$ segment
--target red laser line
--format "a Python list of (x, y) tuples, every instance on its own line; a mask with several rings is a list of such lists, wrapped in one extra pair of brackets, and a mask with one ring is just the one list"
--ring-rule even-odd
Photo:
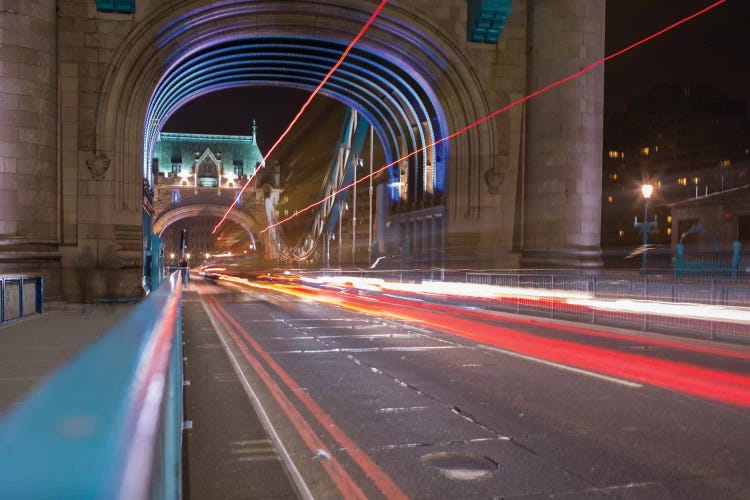
[(311, 94), (290, 123), (281, 135), (267, 152), (263, 158), (259, 166), (247, 181), (240, 191), (237, 196), (219, 222), (213, 229), (212, 234), (214, 234), (226, 219), (235, 205), (236, 200), (245, 192), (250, 183), (264, 166), (266, 161), (277, 147), (288, 134), (315, 97), (332, 75), (338, 68), (354, 46), (360, 39), (384, 7), (388, 0), (382, 0), (370, 17), (344, 51), (338, 60), (332, 67)]
[(339, 189), (326, 197), (299, 210), (294, 214), (268, 226), (259, 232), (263, 233), (292, 219), (318, 206), (353, 186), (379, 174), (388, 168), (436, 145), (453, 138), (490, 120), (496, 116), (549, 90), (578, 77), (590, 71), (598, 66), (674, 29), (679, 26), (702, 15), (726, 2), (728, 0), (720, 0), (660, 30), (612, 54), (606, 56), (592, 63), (580, 70), (546, 86), (499, 109), (447, 136), (408, 154)]

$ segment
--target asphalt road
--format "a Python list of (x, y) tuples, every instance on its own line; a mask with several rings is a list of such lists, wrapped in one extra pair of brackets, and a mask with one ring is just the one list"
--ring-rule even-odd
[[(246, 442), (271, 444), (274, 451), (268, 460), (246, 460), (241, 477), (274, 477), (288, 486), (268, 486), (275, 496), (297, 495), (319, 498), (558, 498), (750, 498), (750, 411), (743, 391), (750, 387), (750, 351), (746, 348), (596, 327), (596, 333), (573, 325), (501, 315), (471, 317), (470, 311), (434, 314), (422, 324), (403, 318), (411, 308), (416, 316), (428, 309), (423, 303), (384, 304), (376, 297), (352, 297), (351, 307), (340, 307), (349, 297), (332, 292), (320, 303), (316, 291), (293, 294), (277, 292), (273, 287), (243, 288), (197, 280), (195, 306), (200, 302), (210, 321), (202, 323), (201, 360), (210, 352), (214, 359), (193, 370), (191, 391), (200, 389), (197, 378), (235, 380), (232, 404), (209, 401), (193, 398), (186, 418), (207, 404), (237, 426), (259, 407), (268, 418), (262, 429), (256, 422)], [(220, 466), (233, 452), (228, 448), (215, 457), (209, 450), (214, 439), (205, 439), (201, 453), (194, 451), (190, 463), (190, 490), (197, 491), (212, 477), (214, 485), (201, 490), (200, 498), (263, 498), (263, 490), (250, 492), (249, 480), (222, 484)], [(216, 426), (215, 433), (231, 425), (194, 418), (196, 428)], [(363, 304), (389, 313), (387, 317), (365, 313)], [(186, 343), (192, 342), (187, 318)], [(492, 333), (490, 341), (476, 341)], [(457, 335), (458, 327), (471, 330)]]

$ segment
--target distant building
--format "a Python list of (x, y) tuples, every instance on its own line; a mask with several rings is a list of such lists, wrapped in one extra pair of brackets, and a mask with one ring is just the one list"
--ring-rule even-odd
[[(252, 135), (246, 136), (197, 134), (162, 132), (154, 148), (152, 167), (156, 183), (154, 207), (159, 215), (182, 206), (207, 204), (230, 203), (235, 194), (256, 171), (264, 158), (257, 144), (257, 127), (253, 119)], [(187, 251), (191, 265), (202, 262), (206, 255), (215, 251), (218, 243), (217, 236), (211, 235), (218, 218), (207, 216), (192, 216), (178, 221), (166, 228), (161, 236), (167, 249), (167, 264), (176, 264), (180, 258), (180, 240), (183, 229), (187, 238)], [(271, 167), (264, 177), (272, 177), (279, 169)], [(227, 199), (217, 197), (217, 193), (226, 195)], [(218, 246), (232, 246), (227, 241)]]
[[(728, 253), (733, 242), (740, 241), (744, 253), (750, 254), (750, 189), (750, 184), (740, 187), (734, 188), (700, 197), (674, 203), (669, 206), (672, 216), (672, 237), (673, 249), (680, 240), (685, 235), (683, 243), (691, 245), (702, 253), (710, 253), (715, 245), (717, 252)], [(690, 232), (699, 225), (703, 230), (699, 232)]]
[(253, 174), (264, 158), (257, 144), (256, 136), (257, 128), (253, 119), (252, 136), (193, 134), (161, 132), (154, 148), (152, 166), (157, 183), (177, 183), (181, 185), (200, 187), (235, 187), (235, 184)]
[(750, 184), (750, 130), (746, 103), (730, 99), (723, 93), (707, 87), (688, 88), (677, 86), (658, 86), (647, 96), (632, 100), (626, 112), (614, 115), (605, 127), (602, 216), (602, 248), (632, 248), (641, 244), (641, 235), (634, 227), (634, 218), (643, 219), (644, 203), (640, 188), (643, 183), (654, 185), (654, 194), (649, 203), (649, 219), (658, 216), (658, 229), (649, 235), (649, 242), (670, 247), (678, 235), (672, 234), (682, 229), (672, 212), (679, 202), (705, 197), (724, 191)]

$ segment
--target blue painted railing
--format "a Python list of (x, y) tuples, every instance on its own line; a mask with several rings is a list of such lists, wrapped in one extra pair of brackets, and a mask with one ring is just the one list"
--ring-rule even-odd
[(34, 313), (41, 313), (43, 308), (43, 278), (39, 275), (19, 275), (0, 275), (0, 324), (7, 322), (16, 320)]
[(31, 394), (0, 423), (0, 498), (46, 499), (51, 498), (169, 498), (181, 498), (181, 457), (183, 410), (182, 390), (183, 374), (182, 368), (181, 281), (176, 272), (136, 307), (132, 313)]

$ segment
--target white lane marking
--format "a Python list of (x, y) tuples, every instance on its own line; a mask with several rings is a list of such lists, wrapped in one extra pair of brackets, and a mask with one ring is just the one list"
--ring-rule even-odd
[(414, 302), (422, 303), (425, 301), (422, 299), (420, 299), (412, 297), (402, 296), (385, 293), (381, 294), (386, 297), (389, 297), (401, 300), (411, 301)]
[(279, 457), (275, 455), (270, 456), (248, 456), (236, 457), (230, 460), (237, 462), (245, 462), (268, 461), (278, 461)]
[(562, 364), (545, 360), (503, 349), (495, 347), (479, 345), (477, 347), (481, 349), (494, 351), (515, 357), (531, 361), (571, 372), (602, 380), (632, 388), (643, 388), (642, 384), (621, 379)]
[(350, 335), (309, 335), (286, 337), (281, 336), (277, 337), (272, 337), (266, 340), (311, 340), (346, 339), (363, 339), (386, 338), (413, 338), (416, 336), (409, 334), (354, 334)]
[(305, 321), (328, 322), (332, 321), (355, 322), (363, 322), (361, 323), (372, 322), (368, 319), (354, 318), (288, 318), (286, 319), (277, 319), (276, 321), (294, 322), (297, 321)]
[(461, 346), (416, 346), (414, 347), (381, 347), (359, 348), (341, 348), (319, 349), (305, 349), (281, 351), (274, 351), (274, 354), (311, 354), (334, 353), (342, 353), (355, 352), (359, 353), (366, 352), (414, 352), (430, 350), (457, 349)]
[(415, 406), (413, 407), (404, 407), (386, 408), (382, 408), (376, 409), (375, 413), (401, 413), (417, 411), (421, 411), (430, 408), (426, 406)]
[(332, 325), (310, 326), (301, 326), (291, 325), (294, 327), (301, 330), (330, 329), (345, 329), (350, 330), (354, 329), (358, 330), (367, 329), (372, 329), (381, 327), (383, 325), (377, 324), (368, 323), (364, 323), (361, 325)]
[(258, 416), (264, 428), (271, 439), (295, 485), (301, 497), (307, 500), (313, 500), (314, 498), (300, 473), (270, 420), (266, 411), (242, 370), (237, 359), (231, 350), (213, 314), (203, 300), (201, 300), (202, 305), (223, 345), (226, 352)]
[(503, 436), (498, 437), (487, 437), (462, 440), (448, 440), (431, 443), (407, 443), (384, 445), (371, 448), (372, 451), (383, 451), (424, 447), (436, 447), (460, 444), (467, 444), (492, 441), (510, 441), (510, 439)]

